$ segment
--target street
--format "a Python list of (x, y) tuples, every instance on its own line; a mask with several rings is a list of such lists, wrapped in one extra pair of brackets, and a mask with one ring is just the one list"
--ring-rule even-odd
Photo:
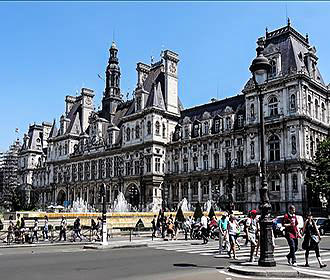
[[(89, 279), (157, 279), (161, 280), (170, 279), (188, 280), (201, 279), (256, 279), (256, 277), (241, 276), (237, 277), (225, 270), (232, 261), (225, 254), (219, 258), (214, 257), (217, 253), (217, 241), (211, 241), (206, 245), (201, 245), (199, 241), (186, 241), (182, 240), (168, 241), (155, 240), (149, 242), (148, 247), (121, 249), (89, 250), (83, 249), (81, 245), (70, 245), (54, 247), (14, 248), (8, 248), (0, 250), (0, 259), (1, 279), (12, 280), (30, 279), (37, 280), (48, 280), (63, 279), (78, 280)], [(328, 265), (327, 269), (321, 271), (318, 267), (314, 253), (310, 255), (311, 273), (311, 278), (319, 276), (330, 277), (330, 237), (324, 237), (321, 243), (321, 256)], [(286, 264), (285, 254), (288, 254), (285, 239), (276, 239), (275, 258), (278, 264)], [(249, 248), (242, 246), (238, 254), (239, 262), (247, 262)], [(305, 269), (300, 266), (304, 261), (304, 251), (299, 250), (297, 253), (298, 269)]]

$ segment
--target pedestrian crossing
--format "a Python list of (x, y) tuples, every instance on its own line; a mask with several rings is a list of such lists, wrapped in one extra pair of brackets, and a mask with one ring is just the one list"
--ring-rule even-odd
[[(192, 241), (174, 240), (172, 241), (167, 241), (153, 242), (147, 245), (149, 247), (158, 250), (173, 251), (180, 252), (178, 253), (197, 254), (203, 256), (211, 256), (219, 258), (229, 259), (228, 255), (224, 250), (222, 254), (219, 254), (219, 245), (218, 241), (211, 241), (207, 244), (202, 244), (202, 241)], [(289, 247), (286, 245), (280, 246), (276, 245), (274, 251), (274, 257), (276, 262), (286, 264), (287, 260), (286, 256), (289, 251)], [(239, 261), (248, 261), (250, 254), (250, 246), (241, 246), (241, 249), (236, 251), (236, 255)], [(305, 251), (300, 249), (296, 253), (297, 265), (304, 265), (305, 261)], [(325, 261), (330, 261), (330, 251), (320, 249), (321, 258)], [(314, 251), (310, 251), (309, 260), (309, 264), (317, 263)]]

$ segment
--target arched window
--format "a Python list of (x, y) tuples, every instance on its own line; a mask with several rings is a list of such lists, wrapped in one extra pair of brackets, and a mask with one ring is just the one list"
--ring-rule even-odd
[(311, 96), (308, 96), (308, 113), (311, 117), (312, 113), (312, 103)]
[(221, 120), (217, 119), (213, 121), (215, 122), (214, 125), (214, 132), (217, 133), (220, 131), (220, 121)]
[(150, 135), (151, 133), (151, 123), (149, 120), (147, 123), (147, 134)]
[(280, 141), (278, 137), (279, 136), (273, 135), (269, 138), (268, 144), (269, 146), (269, 161), (279, 161), (280, 159)]
[(205, 135), (209, 134), (209, 124), (210, 123), (206, 122), (204, 124), (204, 133)]
[(204, 170), (208, 170), (208, 155), (204, 155), (203, 158), (203, 168)]
[(251, 104), (250, 109), (250, 116), (253, 121), (255, 118), (255, 109), (254, 104)]
[(319, 113), (318, 109), (319, 105), (318, 107), (318, 101), (319, 100), (315, 99), (315, 118), (318, 119), (318, 111)]
[(199, 136), (199, 126), (200, 125), (196, 124), (194, 126), (194, 135), (195, 137)]
[(135, 132), (136, 139), (138, 139), (140, 136), (140, 127), (138, 123), (136, 123)]
[(296, 154), (296, 137), (297, 136), (293, 135), (291, 137), (291, 144), (292, 154)]
[(268, 106), (269, 108), (269, 116), (277, 116), (278, 114), (278, 101), (276, 97), (274, 96), (270, 98)]
[(254, 141), (251, 141), (250, 145), (251, 155), (251, 159), (254, 159), (255, 157), (255, 145)]
[(321, 118), (322, 122), (325, 122), (325, 116), (326, 110), (325, 105), (322, 101), (321, 109), (322, 107), (322, 113), (320, 114), (322, 114)]
[(277, 69), (276, 65), (276, 61), (273, 59), (269, 61), (271, 68), (270, 67), (269, 77), (271, 77), (271, 78), (276, 76)]
[(130, 141), (130, 129), (129, 126), (126, 130), (126, 141)]
[(290, 97), (290, 108), (291, 110), (295, 110), (296, 108), (296, 98), (295, 94), (292, 94)]
[(164, 123), (162, 126), (162, 135), (164, 139), (166, 136), (166, 127)]
[(187, 124), (184, 128), (184, 137), (187, 138), (189, 137), (189, 127)]
[(198, 167), (198, 159), (195, 155), (195, 157), (193, 157), (193, 170), (196, 171), (197, 171)]
[(156, 131), (155, 130), (156, 135), (160, 135), (160, 125), (159, 121), (156, 121), (155, 125)]

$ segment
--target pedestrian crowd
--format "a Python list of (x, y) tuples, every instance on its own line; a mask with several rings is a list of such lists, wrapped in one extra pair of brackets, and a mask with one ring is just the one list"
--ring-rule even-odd
[[(9, 219), (7, 231), (7, 235), (4, 241), (9, 245), (12, 243), (38, 243), (41, 236), (43, 241), (67, 241), (68, 223), (66, 217), (62, 216), (59, 227), (58, 240), (55, 234), (55, 225), (50, 224), (47, 214), (44, 218), (43, 223), (39, 223), (39, 218), (34, 218), (33, 222), (33, 226), (27, 226), (26, 221), (24, 217), (20, 217), (20, 214), (17, 214), (17, 218), (15, 221), (12, 215)], [(102, 225), (100, 216), (97, 220), (91, 219), (90, 232), (89, 236), (90, 240), (94, 239), (96, 240), (100, 240), (101, 228)], [(79, 216), (74, 221), (72, 226), (72, 236), (71, 241), (75, 242), (78, 238), (81, 242), (83, 239), (81, 222)]]

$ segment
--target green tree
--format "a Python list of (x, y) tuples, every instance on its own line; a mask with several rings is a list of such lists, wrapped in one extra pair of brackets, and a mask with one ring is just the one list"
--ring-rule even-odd
[(209, 212), (208, 216), (211, 220), (212, 218), (212, 217), (216, 216), (213, 206), (214, 205), (212, 205)]
[(306, 182), (308, 189), (309, 197), (309, 201), (313, 200), (314, 204), (319, 204), (319, 194), (321, 193), (325, 194), (328, 199), (330, 194), (330, 138), (325, 139), (327, 140), (322, 141), (319, 145), (315, 155), (315, 164), (307, 173), (307, 178)]
[(203, 214), (200, 203), (198, 202), (197, 201), (196, 206), (193, 217), (194, 217), (195, 221), (198, 219), (200, 219), (203, 215)]
[(177, 211), (176, 216), (176, 218), (175, 218), (178, 222), (182, 222), (182, 224), (185, 220), (185, 219), (181, 206), (180, 206)]

